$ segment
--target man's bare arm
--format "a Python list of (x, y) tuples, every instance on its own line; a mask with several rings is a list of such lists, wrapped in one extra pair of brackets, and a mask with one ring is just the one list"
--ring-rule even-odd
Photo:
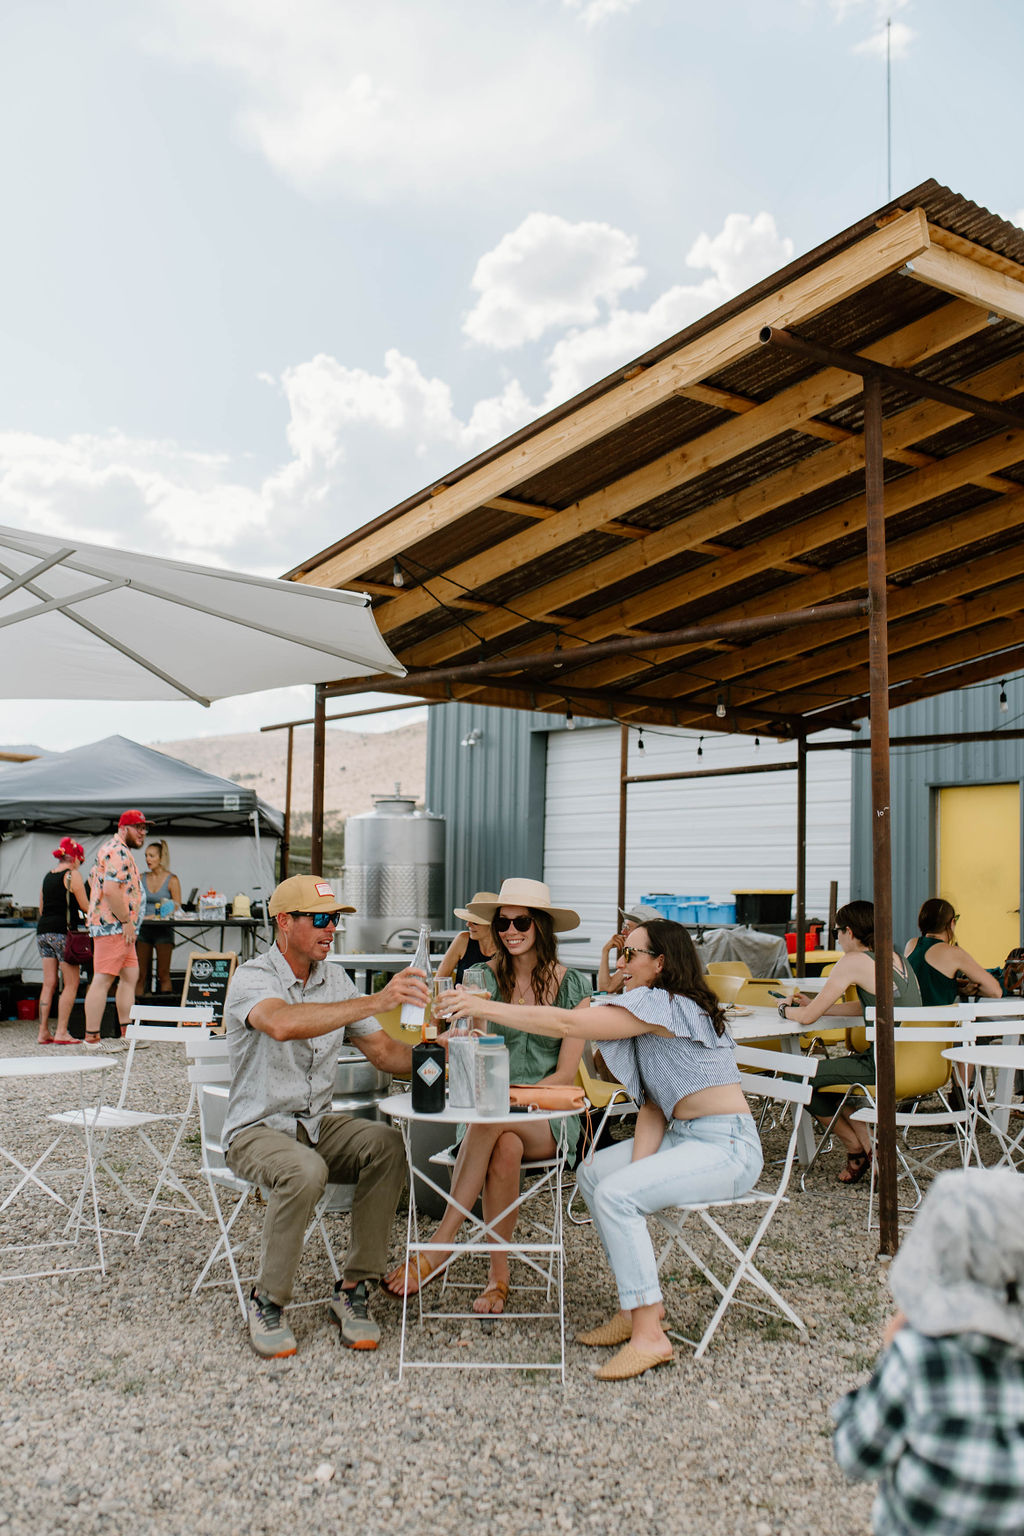
[(332, 1003), (289, 1004), (279, 998), (265, 998), (254, 1006), (247, 1017), (249, 1025), (277, 1040), (309, 1039), (366, 1019), (404, 1003), (426, 1006), (428, 995), (422, 971), (410, 968), (395, 975), (384, 989), (376, 994), (359, 996)]

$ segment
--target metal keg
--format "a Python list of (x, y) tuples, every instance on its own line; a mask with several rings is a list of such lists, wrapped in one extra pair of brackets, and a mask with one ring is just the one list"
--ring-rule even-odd
[(416, 811), (414, 797), (401, 795), (397, 787), (395, 794), (374, 796), (374, 810), (347, 818), (345, 830), (344, 901), (356, 907), (356, 914), (345, 918), (345, 949), (351, 953), (371, 953), (404, 947), (402, 935), (414, 934), (424, 922), (433, 927), (443, 927), (445, 818), (429, 811)]

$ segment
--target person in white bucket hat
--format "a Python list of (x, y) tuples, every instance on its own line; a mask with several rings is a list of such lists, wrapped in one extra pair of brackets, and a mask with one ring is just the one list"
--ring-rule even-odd
[(993, 1536), (1024, 1531), (1024, 1177), (1009, 1169), (970, 1169), (942, 1173), (935, 1179), (890, 1269), (890, 1284), (898, 1309), (885, 1331), (885, 1349), (870, 1380), (833, 1406), (835, 1458), (850, 1478), (880, 1481), (872, 1519), (876, 1536)]

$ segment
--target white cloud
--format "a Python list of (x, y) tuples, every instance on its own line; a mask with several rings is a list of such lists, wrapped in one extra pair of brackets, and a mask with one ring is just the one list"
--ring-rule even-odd
[[(489, 338), (535, 338), (552, 326), (598, 315), (561, 336), (541, 361), (547, 378), (543, 401), (535, 403), (516, 377), (460, 412), (448, 381), (425, 373), (417, 361), (394, 347), (385, 354), (380, 372), (351, 367), (323, 352), (271, 379), (287, 412), (288, 459), (256, 483), (248, 483), (244, 464), (167, 441), (133, 439), (115, 432), (58, 439), (22, 433), (0, 434), (0, 522), (272, 575), (335, 541), (481, 450), (698, 318), (791, 257), (793, 243), (779, 235), (771, 214), (730, 214), (716, 235), (700, 234), (686, 257), (686, 265), (706, 273), (698, 282), (673, 284), (646, 306), (630, 310), (619, 302), (623, 291), (641, 278), (634, 239), (610, 227), (533, 215), (482, 260), (476, 330)], [(517, 265), (510, 255), (518, 249), (527, 257)]]
[(515, 347), (534, 340), (551, 328), (594, 322), (598, 318), (602, 301), (614, 301), (621, 293), (642, 283), (646, 271), (635, 263), (636, 240), (604, 222), (571, 223), (559, 216), (535, 212), (499, 241), (498, 245), (479, 259), (471, 285), (480, 296), (463, 323), (463, 331), (474, 340), (496, 348)]
[(889, 30), (884, 26), (854, 47), (853, 52), (884, 57), (891, 47), (891, 58), (896, 59), (906, 56), (909, 51), (910, 44), (917, 34), (906, 24), (896, 21)]
[(578, 12), (581, 19), (589, 29), (600, 24), (617, 14), (623, 14), (637, 4), (639, 0), (563, 0), (563, 4), (569, 8)]
[(687, 266), (710, 269), (711, 275), (699, 283), (673, 285), (644, 310), (612, 309), (604, 322), (573, 333), (557, 342), (547, 361), (549, 380), (545, 408), (553, 407), (624, 362), (634, 358), (784, 264), (793, 256), (792, 240), (779, 236), (773, 216), (764, 211), (757, 215), (729, 214), (717, 235), (700, 234), (686, 257)]
[(235, 121), (240, 136), (259, 151), (278, 174), (311, 195), (346, 190), (376, 201), (400, 192), (419, 198), (454, 195), (468, 187), (496, 186), (533, 169), (557, 141), (563, 166), (592, 156), (615, 136), (616, 125), (586, 59), (572, 45), (573, 27), (554, 12), (525, 24), (521, 6), (490, 1), (483, 19), (479, 0), (450, 0), (441, 8), (409, 0), (294, 0), (286, 7), (277, 0), (164, 0), (159, 23), (151, 20), (150, 46), (189, 67), (202, 60), (232, 82), (236, 95)]

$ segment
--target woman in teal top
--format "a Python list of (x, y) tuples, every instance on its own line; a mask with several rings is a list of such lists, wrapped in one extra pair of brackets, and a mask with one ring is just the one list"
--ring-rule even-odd
[[(545, 883), (526, 879), (506, 879), (492, 904), (469, 904), (474, 919), (490, 923), (494, 954), (488, 963), (465, 973), (463, 986), (484, 988), (491, 997), (514, 1005), (574, 1008), (592, 995), (590, 980), (583, 974), (558, 964), (556, 934), (579, 926), (578, 913), (553, 906)], [(493, 1220), (517, 1201), (522, 1160), (551, 1157), (557, 1149), (549, 1122), (529, 1124), (524, 1118), (521, 1123), (472, 1124), (462, 1140), (452, 1182), (452, 1196), (467, 1210), (482, 1193), (483, 1215), (504, 1241), (511, 1241), (515, 1225), (515, 1210), (501, 1221)], [(576, 1080), (584, 1039), (554, 1040), (489, 1023), (488, 1030), (502, 1035), (509, 1050), (511, 1082), (570, 1086)], [(394, 1295), (412, 1294), (443, 1269), (464, 1218), (456, 1206), (449, 1206), (434, 1235), (437, 1246), (394, 1269), (381, 1284)], [(509, 1290), (508, 1254), (496, 1249), (490, 1257), (488, 1285), (474, 1303), (474, 1311), (484, 1314), (502, 1313)], [(579, 1119), (575, 1117), (559, 1122), (559, 1139), (572, 1155), (580, 1135)]]
[[(837, 942), (842, 954), (817, 997), (811, 1000), (799, 994), (799, 1005), (779, 1007), (781, 1016), (810, 1026), (824, 1015), (862, 1018), (863, 1008), (875, 1005), (875, 972), (873, 903), (855, 900), (836, 912)], [(871, 1166), (871, 1136), (866, 1126), (852, 1120), (846, 1108), (834, 1114), (843, 1094), (822, 1094), (822, 1088), (836, 1086), (846, 1088), (856, 1083), (873, 1084), (876, 1078), (873, 1049), (823, 1061), (815, 1077), (809, 1108), (824, 1126), (829, 1126), (847, 1151), (846, 1165), (838, 1180), (848, 1185), (860, 1181)], [(918, 1007), (922, 1001), (916, 977), (904, 959), (892, 952), (894, 1007)], [(853, 984), (858, 994), (859, 1002), (842, 1001), (844, 992)]]
[(956, 977), (960, 972), (978, 985), (982, 997), (998, 997), (1003, 994), (999, 981), (956, 942), (955, 929), (958, 916), (950, 902), (939, 898), (929, 898), (921, 907), (918, 918), (920, 937), (908, 942), (904, 952), (918, 980), (923, 1004), (941, 1006), (955, 1004), (960, 1000)]

